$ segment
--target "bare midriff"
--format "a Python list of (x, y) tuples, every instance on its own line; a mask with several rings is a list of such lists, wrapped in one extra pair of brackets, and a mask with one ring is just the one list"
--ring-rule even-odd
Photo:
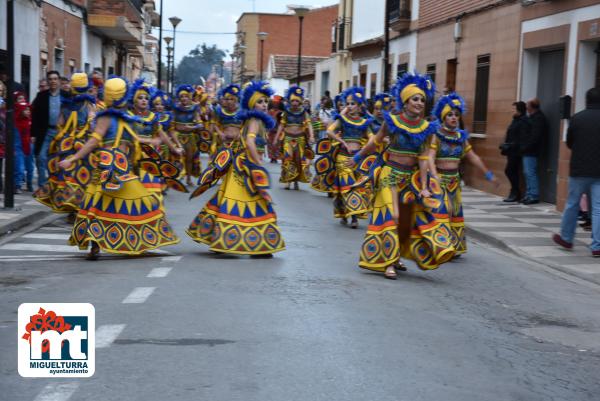
[(299, 136), (303, 135), (304, 131), (304, 127), (301, 125), (287, 125), (284, 130), (285, 134), (292, 136)]
[(196, 125), (195, 123), (176, 123), (175, 126), (176, 130), (182, 132), (189, 132), (194, 130)]
[(458, 169), (460, 162), (459, 160), (443, 159), (436, 159), (436, 166), (438, 169), (447, 170), (453, 170)]
[(409, 166), (413, 166), (417, 164), (418, 154), (410, 155), (412, 154), (405, 154), (393, 152), (387, 152), (388, 156), (389, 160), (390, 160), (398, 164)]
[(234, 140), (238, 138), (240, 134), (240, 127), (229, 126), (225, 126), (227, 127), (224, 127), (223, 134), (225, 138), (229, 141), (230, 141)]

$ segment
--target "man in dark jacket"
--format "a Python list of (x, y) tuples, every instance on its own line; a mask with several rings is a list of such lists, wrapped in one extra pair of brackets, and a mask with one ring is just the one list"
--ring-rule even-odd
[(520, 149), (523, 162), (523, 170), (526, 186), (526, 193), (522, 203), (526, 204), (532, 204), (539, 203), (539, 188), (538, 165), (538, 159), (542, 150), (544, 141), (546, 140), (548, 130), (546, 117), (540, 109), (540, 104), (539, 99), (535, 98), (527, 101), (527, 109), (530, 128), (526, 135), (520, 139)]
[(566, 249), (572, 249), (576, 227), (580, 201), (582, 194), (587, 193), (591, 194), (590, 202), (592, 219), (592, 241), (590, 248), (594, 257), (600, 257), (600, 165), (598, 161), (600, 156), (600, 88), (596, 87), (589, 90), (586, 94), (586, 109), (574, 115), (570, 121), (567, 133), (567, 145), (571, 150), (568, 197), (562, 219), (560, 235), (555, 233), (553, 237), (554, 242)]
[(502, 201), (506, 202), (516, 202), (521, 199), (520, 194), (520, 172), (522, 161), (519, 146), (521, 142), (521, 138), (527, 137), (530, 129), (528, 120), (526, 114), (526, 105), (524, 101), (513, 102), (513, 119), (507, 130), (505, 141), (500, 147), (503, 155), (507, 156), (507, 163), (505, 169), (505, 174), (509, 180), (511, 187), (509, 196)]
[(48, 149), (57, 132), (57, 124), (59, 119), (61, 104), (61, 97), (68, 96), (68, 94), (60, 91), (60, 74), (56, 71), (48, 71), (47, 78), (49, 89), (39, 92), (32, 104), (33, 113), (32, 118), (31, 135), (35, 142), (34, 152), (36, 159), (36, 164), (38, 171), (38, 186), (43, 186), (47, 180)]

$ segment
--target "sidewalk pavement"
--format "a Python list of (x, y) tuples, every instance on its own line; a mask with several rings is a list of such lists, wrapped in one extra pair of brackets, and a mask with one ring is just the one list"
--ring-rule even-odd
[(0, 193), (0, 240), (7, 234), (41, 221), (53, 215), (51, 209), (41, 204), (32, 197), (32, 193), (28, 192), (14, 195), (14, 208), (10, 209), (4, 209), (4, 195)]
[(542, 264), (563, 272), (600, 285), (600, 259), (592, 257), (589, 247), (591, 240), (591, 232), (587, 232), (577, 227), (573, 250), (566, 250), (553, 243), (552, 233), (559, 233), (562, 214), (555, 210), (555, 205), (541, 203), (533, 205), (524, 205), (516, 203), (503, 203), (501, 197), (476, 190), (465, 186), (462, 191), (467, 240), (471, 237), (522, 257)]
[[(591, 252), (588, 247), (591, 242), (591, 233), (578, 228), (573, 251), (565, 250), (554, 244), (551, 238), (552, 234), (559, 232), (561, 218), (561, 214), (555, 211), (555, 206), (550, 204), (525, 205), (513, 203), (503, 203), (501, 197), (476, 190), (464, 186), (463, 191), (464, 214), (467, 231), (467, 240), (471, 237), (522, 257), (531, 260), (594, 283), (600, 284), (600, 259), (591, 257)], [(30, 225), (38, 225), (42, 220), (61, 217), (33, 199), (30, 193), (15, 195), (15, 208), (11, 210), (0, 209), (0, 240), (7, 234)], [(0, 194), (0, 205), (3, 205), (3, 198)]]

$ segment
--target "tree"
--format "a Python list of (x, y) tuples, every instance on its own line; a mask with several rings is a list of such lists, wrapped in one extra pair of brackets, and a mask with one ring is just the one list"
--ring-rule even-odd
[(212, 70), (214, 65), (220, 65), (221, 61), (225, 59), (226, 53), (215, 45), (209, 46), (204, 43), (190, 51), (181, 61), (177, 66), (175, 72), (175, 85), (186, 84), (202, 84), (201, 77), (206, 79)]

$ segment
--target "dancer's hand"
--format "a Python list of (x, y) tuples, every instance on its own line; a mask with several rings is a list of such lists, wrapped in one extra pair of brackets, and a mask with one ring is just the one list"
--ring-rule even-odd
[(181, 156), (179, 155), (183, 155), (184, 151), (185, 150), (181, 147), (175, 147), (174, 152), (175, 154)]
[(69, 158), (66, 158), (58, 163), (58, 164), (61, 169), (66, 170), (70, 169), (73, 163), (73, 159)]
[(431, 197), (431, 193), (428, 189), (424, 189), (419, 192), (419, 196), (423, 198), (427, 198)]
[(356, 166), (356, 162), (351, 158), (350, 158), (345, 162), (345, 166), (349, 168), (354, 168)]

